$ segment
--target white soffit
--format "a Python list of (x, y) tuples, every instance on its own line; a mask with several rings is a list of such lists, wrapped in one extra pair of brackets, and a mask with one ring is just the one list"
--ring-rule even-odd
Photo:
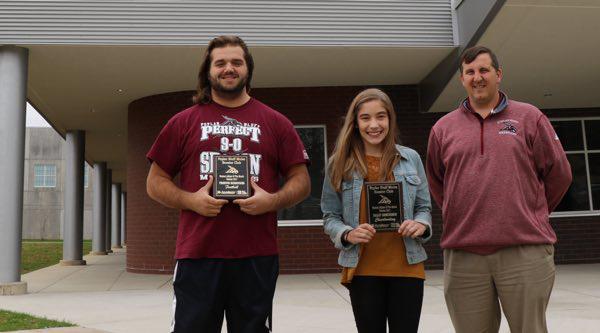
[[(62, 135), (69, 129), (81, 129), (86, 131), (86, 158), (90, 161), (107, 161), (117, 181), (124, 181), (127, 151), (127, 109), (131, 101), (150, 95), (194, 89), (200, 61), (205, 49), (203, 46), (160, 46), (22, 45), (30, 50), (29, 67), (28, 99)], [(291, 47), (251, 47), (256, 66), (253, 81), (253, 87), (293, 87), (416, 84), (434, 67), (452, 51), (452, 47)]]
[[(501, 84), (502, 89), (506, 91), (510, 98), (525, 101), (533, 104), (540, 108), (583, 108), (600, 106), (600, 95), (596, 92), (600, 84), (600, 39), (598, 35), (600, 28), (600, 1), (594, 0), (583, 1), (519, 0), (508, 0), (477, 44), (489, 47), (497, 54), (504, 73), (504, 78)], [(431, 108), (432, 112), (446, 112), (455, 109), (466, 93), (460, 84), (458, 71)]]

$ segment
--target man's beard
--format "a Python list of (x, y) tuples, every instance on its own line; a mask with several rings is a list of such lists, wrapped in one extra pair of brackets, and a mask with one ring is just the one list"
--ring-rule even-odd
[(226, 87), (220, 84), (219, 80), (209, 76), (209, 81), (212, 89), (217, 92), (224, 95), (238, 95), (246, 88), (247, 80), (247, 76), (245, 77), (241, 77), (241, 78), (238, 84), (232, 87)]

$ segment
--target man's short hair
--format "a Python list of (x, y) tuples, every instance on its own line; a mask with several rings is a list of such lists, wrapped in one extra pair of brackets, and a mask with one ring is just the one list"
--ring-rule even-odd
[(463, 64), (469, 64), (475, 60), (480, 54), (489, 54), (492, 60), (492, 65), (497, 72), (500, 68), (499, 63), (496, 55), (488, 48), (484, 46), (478, 46), (474, 46), (467, 49), (463, 52), (460, 58), (460, 64), (459, 66), (461, 74), (463, 70)]

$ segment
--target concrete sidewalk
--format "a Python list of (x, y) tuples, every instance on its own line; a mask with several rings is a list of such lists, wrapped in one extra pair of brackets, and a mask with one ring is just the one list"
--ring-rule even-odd
[[(125, 252), (119, 251), (107, 256), (85, 256), (88, 266), (53, 266), (24, 275), (23, 280), (28, 282), (29, 295), (0, 297), (0, 308), (76, 323), (80, 328), (47, 329), (27, 332), (78, 333), (130, 333), (134, 332), (155, 333), (168, 333), (171, 319), (172, 295), (171, 276), (134, 274), (125, 271)], [(292, 333), (356, 332), (347, 290), (339, 284), (339, 274), (280, 275), (274, 302), (274, 332)], [(548, 312), (549, 332), (570, 332), (587, 333), (597, 332), (600, 325), (600, 264), (558, 266), (556, 282)], [(454, 332), (443, 300), (442, 271), (428, 271), (420, 328), (420, 332), (432, 333)], [(504, 320), (500, 332), (509, 332)]]

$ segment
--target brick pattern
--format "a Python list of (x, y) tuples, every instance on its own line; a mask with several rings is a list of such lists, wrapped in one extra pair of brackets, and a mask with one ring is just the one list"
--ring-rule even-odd
[(173, 272), (175, 262), (173, 259), (179, 211), (165, 208), (148, 197), (145, 184), (150, 165), (145, 156), (163, 126), (173, 115), (191, 104), (191, 93), (184, 92), (159, 95), (142, 99), (132, 102), (129, 107), (128, 120), (128, 147), (127, 184), (128, 200), (127, 219), (128, 223), (127, 246), (127, 271), (137, 273), (150, 273), (169, 274)]
[(557, 235), (558, 241), (555, 246), (555, 262), (562, 264), (600, 263), (600, 216), (585, 217), (551, 218), (551, 224)]
[(338, 253), (334, 250), (331, 242), (328, 236), (323, 233), (322, 227), (280, 227), (278, 231), (278, 239), (280, 254), (280, 271), (282, 274), (301, 273), (336, 272), (340, 270), (337, 264)]
[[(150, 199), (145, 192), (145, 181), (149, 166), (145, 155), (161, 128), (172, 115), (190, 105), (192, 92), (178, 92), (142, 98), (129, 104), (129, 130), (127, 175), (128, 179), (128, 241), (127, 270), (131, 272), (148, 273), (171, 273), (174, 266), (173, 257), (179, 212), (161, 206)], [(328, 151), (332, 150), (347, 108), (354, 96), (365, 87), (315, 87), (311, 88), (275, 88), (253, 89), (251, 94), (259, 100), (283, 113), (296, 125), (315, 124), (326, 124)], [(337, 252), (320, 227), (280, 227), (278, 233), (281, 273), (307, 273), (340, 271), (337, 265)], [(554, 218), (550, 221), (558, 234), (559, 242), (556, 247), (556, 263), (577, 263), (600, 262), (600, 216), (581, 218)], [(418, 113), (418, 91), (416, 86), (388, 86), (383, 88), (393, 100), (396, 109), (402, 144), (417, 150), (424, 160), (430, 128), (443, 114)], [(430, 257), (426, 264), (427, 269), (438, 269), (443, 267), (443, 257), (438, 243), (441, 232), (441, 212), (434, 203), (433, 218), (433, 239), (425, 246)], [(579, 110), (550, 110), (546, 113), (552, 117), (600, 116), (600, 108)]]

